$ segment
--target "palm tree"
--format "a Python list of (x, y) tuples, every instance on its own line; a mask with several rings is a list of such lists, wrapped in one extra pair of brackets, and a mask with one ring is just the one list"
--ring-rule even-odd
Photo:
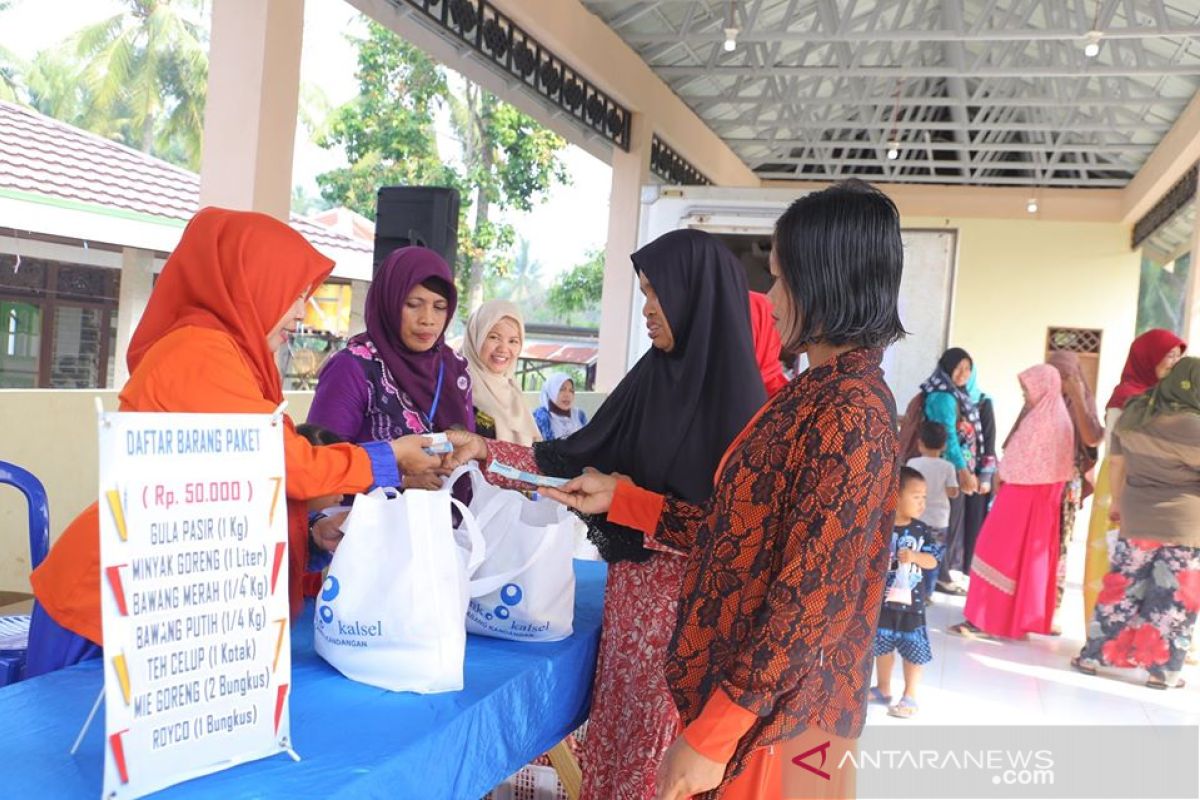
[(19, 61), (6, 49), (0, 47), (0, 100), (19, 102), (19, 85), (16, 77), (21, 71)]
[(511, 300), (515, 302), (527, 301), (538, 291), (542, 283), (542, 267), (541, 263), (530, 258), (530, 242), (523, 238), (518, 241), (516, 256), (513, 263), (510, 275), (512, 292)]
[(99, 135), (119, 139), (119, 121), (113, 120), (106, 126), (99, 120), (87, 120), (87, 110), (91, 103), (86, 88), (78, 79), (78, 69), (70, 53), (63, 48), (39, 52), (23, 74), (28, 104), (48, 116), (75, 126), (86, 128)]
[(124, 126), (126, 143), (147, 152), (177, 157), (194, 169), (199, 163), (207, 73), (206, 34), (198, 21), (199, 0), (127, 0), (129, 11), (117, 14), (80, 31), (74, 39), (75, 51), (80, 61), (82, 81), (90, 96), (89, 121), (120, 120)]
[[(20, 61), (12, 52), (0, 45), (0, 99), (16, 103), (19, 99), (19, 87), (17, 75), (24, 71)], [(0, 0), (0, 13), (4, 12), (11, 4), (11, 0)]]

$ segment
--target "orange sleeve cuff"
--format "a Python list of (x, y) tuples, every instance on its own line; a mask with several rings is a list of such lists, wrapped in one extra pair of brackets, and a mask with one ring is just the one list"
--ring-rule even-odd
[(657, 528), (663, 510), (665, 499), (662, 495), (641, 488), (627, 481), (619, 481), (616, 488), (610, 508), (607, 515), (610, 521), (640, 531), (648, 536), (652, 536)]
[(739, 706), (731, 700), (725, 690), (719, 689), (708, 699), (699, 717), (684, 729), (682, 735), (691, 747), (705, 757), (718, 763), (726, 764), (731, 760), (740, 740), (749, 730), (758, 718), (756, 714)]

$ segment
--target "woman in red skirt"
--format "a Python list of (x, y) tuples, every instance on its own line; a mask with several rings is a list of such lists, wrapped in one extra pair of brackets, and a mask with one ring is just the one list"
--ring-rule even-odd
[(1027, 403), (1019, 423), (1008, 442), (998, 471), (1002, 484), (980, 534), (971, 568), (971, 582), (965, 608), (966, 622), (951, 627), (950, 632), (968, 636), (981, 633), (1008, 638), (1023, 638), (1027, 633), (1050, 634), (1054, 616), (1063, 487), (1074, 473), (1074, 427), (1063, 398), (1060, 374), (1054, 367), (1044, 363), (1026, 370), (1019, 375)]

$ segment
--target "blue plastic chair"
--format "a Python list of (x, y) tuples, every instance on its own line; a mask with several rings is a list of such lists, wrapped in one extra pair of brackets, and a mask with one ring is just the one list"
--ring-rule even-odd
[[(36, 569), (49, 553), (49, 513), (47, 496), (43, 484), (31, 473), (8, 462), (0, 461), (0, 483), (14, 486), (24, 494), (28, 507), (28, 530), (31, 560), (31, 568)], [(21, 677), (25, 663), (30, 623), (30, 615), (0, 616), (0, 687), (17, 682)]]

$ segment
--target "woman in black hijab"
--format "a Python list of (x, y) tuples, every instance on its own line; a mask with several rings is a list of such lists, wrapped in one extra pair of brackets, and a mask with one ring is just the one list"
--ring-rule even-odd
[[(711, 495), (714, 471), (729, 444), (767, 399), (760, 379), (752, 380), (756, 361), (749, 318), (747, 285), (743, 265), (717, 238), (698, 230), (682, 230), (668, 233), (633, 254), (632, 260), (647, 299), (643, 312), (649, 332), (660, 330), (671, 337), (669, 349), (663, 339), (651, 336), (654, 346), (640, 359), (604, 402), (589, 425), (567, 439), (541, 443), (534, 448), (540, 471), (557, 476), (576, 476), (586, 467), (627, 474), (640, 486), (656, 486), (697, 503)], [(641, 546), (641, 534), (599, 518), (589, 519), (590, 535), (608, 562), (645, 561), (651, 553)]]
[[(726, 449), (767, 400), (756, 360), (749, 316), (748, 284), (742, 264), (717, 238), (697, 230), (668, 232), (631, 256), (646, 300), (643, 312), (653, 346), (616, 387), (587, 426), (566, 439), (536, 443), (532, 449), (488, 441), (489, 458), (558, 477), (576, 477), (586, 468), (628, 475), (640, 486), (702, 504), (711, 496), (715, 472)], [(678, 713), (666, 685), (662, 669), (675, 623), (685, 558), (671, 550), (645, 548), (642, 533), (609, 522), (604, 515), (586, 518), (590, 536), (609, 565), (602, 635), (584, 758), (583, 798), (654, 798), (658, 763), (678, 733)]]

